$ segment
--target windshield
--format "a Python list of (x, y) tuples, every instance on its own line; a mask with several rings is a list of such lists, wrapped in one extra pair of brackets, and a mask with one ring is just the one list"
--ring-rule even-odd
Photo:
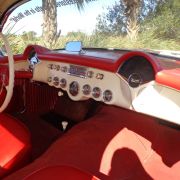
[(36, 44), (44, 46), (51, 49), (57, 49), (64, 48), (66, 43), (70, 41), (82, 41), (83, 47), (90, 48), (100, 48), (135, 49), (180, 50), (180, 0), (119, 0), (49, 0), (33, 0), (18, 7), (9, 17), (4, 27), (3, 32), (4, 34), (8, 35), (13, 51), (16, 54), (22, 53), (27, 45), (32, 44)]

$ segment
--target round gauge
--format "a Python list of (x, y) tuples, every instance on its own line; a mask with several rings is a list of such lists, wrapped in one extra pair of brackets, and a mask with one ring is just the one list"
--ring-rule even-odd
[(53, 78), (53, 84), (56, 86), (60, 85), (59, 84), (59, 78), (57, 76)]
[(89, 95), (91, 91), (91, 87), (87, 84), (83, 86), (83, 90), (82, 90), (84, 95)]
[(142, 82), (142, 78), (140, 74), (136, 73), (134, 73), (130, 75), (128, 79), (128, 82), (131, 87), (135, 88), (139, 86)]
[(66, 81), (67, 80), (63, 78), (63, 79), (60, 80), (60, 84), (61, 88), (65, 88), (67, 83)]
[(60, 65), (56, 65), (56, 70), (59, 71), (60, 69)]
[(93, 89), (93, 93), (92, 94), (94, 98), (99, 98), (101, 94), (101, 89), (97, 87), (96, 87), (94, 88)]
[(110, 102), (112, 99), (112, 92), (110, 90), (106, 90), (105, 92), (104, 90), (103, 97), (104, 101), (106, 102)]
[(79, 84), (75, 81), (73, 81), (69, 86), (69, 91), (72, 96), (76, 96), (79, 92)]

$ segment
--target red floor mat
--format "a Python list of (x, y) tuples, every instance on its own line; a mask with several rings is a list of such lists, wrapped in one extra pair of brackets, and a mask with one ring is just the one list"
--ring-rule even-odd
[(24, 113), (26, 114), (20, 114), (16, 117), (19, 119), (24, 123), (29, 130), (31, 134), (32, 144), (32, 160), (33, 160), (38, 157), (47, 150), (48, 147), (59, 137), (63, 134), (62, 132), (48, 123), (46, 122), (37, 115), (30, 114)]

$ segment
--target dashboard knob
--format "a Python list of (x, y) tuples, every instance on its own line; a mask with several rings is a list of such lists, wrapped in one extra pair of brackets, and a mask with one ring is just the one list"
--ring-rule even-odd
[(73, 81), (69, 86), (69, 91), (72, 96), (74, 96), (78, 95), (79, 91), (79, 84), (75, 81)]
[(96, 79), (98, 79), (102, 80), (104, 77), (104, 75), (99, 73), (96, 75)]
[(93, 93), (92, 94), (94, 98), (99, 98), (101, 94), (101, 89), (99, 87), (95, 87), (94, 89), (93, 87)]
[(87, 77), (90, 78), (92, 78), (94, 73), (93, 71), (88, 71), (87, 73)]
[(82, 90), (84, 95), (89, 95), (91, 92), (91, 87), (87, 84), (83, 86), (83, 90)]
[(53, 64), (48, 64), (48, 68), (51, 69), (53, 69)]
[(67, 66), (62, 66), (61, 69), (62, 72), (67, 72), (67, 68), (68, 70)]
[(105, 92), (104, 90), (103, 97), (104, 101), (106, 102), (110, 102), (112, 100), (112, 96), (113, 96), (111, 91), (110, 90), (106, 90)]
[(61, 88), (65, 88), (67, 84), (66, 78), (65, 80), (64, 78), (60, 80), (60, 84)]
[(47, 81), (50, 83), (51, 81), (52, 83), (52, 77), (48, 77)]
[(56, 70), (56, 65), (54, 63), (52, 66), (52, 69)]

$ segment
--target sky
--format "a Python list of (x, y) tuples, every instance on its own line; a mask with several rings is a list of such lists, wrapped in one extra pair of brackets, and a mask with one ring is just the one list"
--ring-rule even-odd
[[(57, 12), (58, 30), (61, 30), (61, 35), (66, 35), (68, 31), (69, 32), (74, 31), (82, 31), (90, 35), (95, 28), (97, 16), (105, 11), (106, 11), (107, 7), (110, 6), (115, 3), (116, 0), (97, 0), (95, 1), (89, 2), (89, 4), (85, 5), (84, 10), (79, 11), (76, 5), (72, 5), (62, 6), (57, 8)], [(33, 9), (34, 11), (37, 6), (42, 6), (42, 0), (33, 0), (17, 8), (10, 16), (7, 21), (4, 30), (4, 32), (6, 32), (8, 28), (14, 24), (15, 24), (11, 32), (12, 33), (20, 34), (25, 31), (27, 32), (30, 31), (34, 31), (39, 35), (41, 35), (42, 31), (42, 12), (32, 11)], [(17, 15), (18, 17), (19, 13), (22, 13), (24, 17), (16, 22), (12, 19), (17, 19)], [(63, 1), (65, 0), (57, 0), (57, 2)], [(31, 13), (25, 13), (26, 11), (27, 10)]]

